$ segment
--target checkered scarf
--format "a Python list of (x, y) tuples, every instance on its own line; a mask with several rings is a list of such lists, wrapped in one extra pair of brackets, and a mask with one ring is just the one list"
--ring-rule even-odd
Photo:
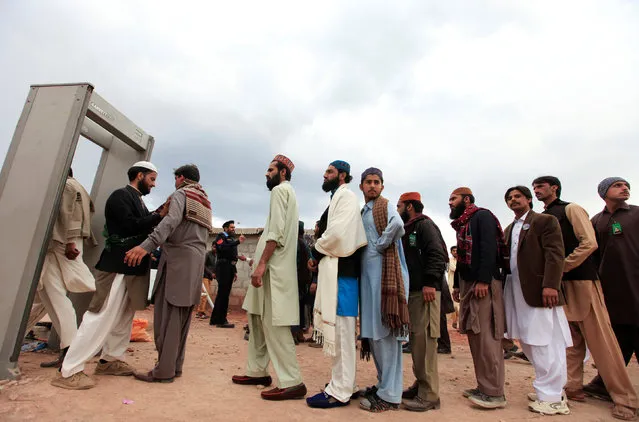
[(473, 236), (470, 229), (470, 221), (472, 216), (477, 212), (481, 210), (485, 210), (489, 212), (493, 218), (497, 227), (496, 240), (498, 252), (497, 263), (500, 268), (506, 268), (509, 254), (509, 249), (505, 242), (503, 231), (500, 223), (496, 216), (490, 211), (479, 207), (474, 204), (472, 204), (465, 209), (463, 214), (458, 218), (452, 221), (451, 225), (456, 232), (457, 242), (457, 264), (471, 265), (472, 259)]
[[(392, 242), (390, 246), (383, 253), (382, 275), (381, 279), (382, 295), (381, 307), (382, 321), (384, 325), (390, 329), (392, 334), (397, 337), (408, 335), (410, 324), (409, 315), (405, 292), (399, 255), (396, 243)], [(380, 196), (374, 203), (372, 212), (374, 221), (378, 234), (381, 235), (388, 225), (388, 200)]]
[(212, 215), (211, 204), (206, 193), (200, 184), (188, 179), (187, 179), (176, 189), (183, 189), (186, 195), (185, 219), (200, 225), (206, 228), (211, 232), (212, 230)]

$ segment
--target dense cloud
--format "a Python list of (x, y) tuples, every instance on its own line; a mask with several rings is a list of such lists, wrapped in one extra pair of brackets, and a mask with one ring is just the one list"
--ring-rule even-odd
[[(292, 181), (298, 193), (302, 218), (311, 228), (329, 200), (320, 188), (323, 170), (334, 158), (350, 161), (357, 182), (361, 171), (372, 165), (385, 171), (387, 197), (394, 202), (403, 191), (421, 191), (428, 212), (440, 224), (449, 243), (454, 239), (448, 221), (447, 195), (457, 186), (468, 185), (475, 191), (479, 205), (492, 208), (506, 226), (512, 216), (503, 203), (503, 193), (510, 185), (528, 184), (539, 174), (553, 174), (563, 179), (565, 200), (579, 201), (593, 214), (603, 206), (595, 187), (602, 178), (618, 174), (638, 184), (639, 89), (635, 80), (639, 70), (639, 5), (626, 1), (511, 2), (506, 0), (428, 2), (330, 1), (315, 3), (285, 1), (244, 3), (182, 1), (163, 8), (151, 1), (131, 2), (113, 0), (99, 6), (91, 2), (4, 2), (0, 7), (0, 64), (2, 68), (3, 100), (0, 104), (0, 154), (6, 151), (31, 83), (90, 81), (105, 98), (156, 138), (153, 160), (161, 170), (157, 189), (148, 198), (156, 206), (173, 190), (172, 169), (187, 162), (197, 163), (213, 202), (217, 222), (234, 217), (244, 227), (263, 225), (269, 197), (263, 174), (272, 156), (282, 151), (297, 164)], [(100, 148), (81, 144), (73, 163), (82, 182), (90, 184)]]

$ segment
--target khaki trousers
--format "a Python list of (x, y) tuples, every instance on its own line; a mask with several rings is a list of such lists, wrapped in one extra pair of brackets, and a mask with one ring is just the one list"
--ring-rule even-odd
[[(196, 311), (198, 314), (201, 313), (206, 313), (208, 306), (208, 301), (206, 296), (202, 291), (200, 301)], [(210, 280), (206, 278), (202, 278), (202, 283), (206, 290), (210, 297), (211, 291), (210, 286), (211, 280)]]
[(272, 303), (269, 283), (263, 283), (264, 297), (263, 315), (248, 313), (249, 334), (248, 357), (246, 375), (253, 377), (263, 377), (268, 375), (268, 366), (271, 360), (279, 381), (278, 387), (283, 389), (302, 384), (301, 374), (297, 360), (295, 344), (291, 333), (290, 326), (273, 326), (272, 321)]
[(432, 402), (439, 400), (439, 380), (438, 373), (437, 340), (440, 334), (440, 316), (441, 292), (436, 292), (436, 300), (429, 303), (425, 302), (421, 291), (409, 292), (408, 306), (411, 326), (410, 339), (413, 370), (418, 388), (418, 396), (424, 400)]
[[(567, 349), (567, 358), (568, 380), (565, 388), (577, 390), (583, 388), (583, 363), (586, 352), (586, 346), (588, 347), (601, 377), (614, 403), (633, 408), (639, 407), (637, 396), (625, 366), (624, 359), (611, 325), (605, 304), (600, 284), (593, 282), (585, 285), (582, 280), (580, 294), (590, 293), (591, 309), (581, 321), (569, 321), (574, 346)], [(567, 308), (577, 305), (568, 303)]]

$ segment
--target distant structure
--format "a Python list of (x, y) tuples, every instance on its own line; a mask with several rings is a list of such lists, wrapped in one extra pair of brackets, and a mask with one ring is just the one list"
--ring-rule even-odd
[[(251, 269), (246, 261), (238, 261), (236, 268), (237, 268), (238, 279), (234, 282), (229, 300), (229, 306), (236, 308), (241, 307), (249, 285), (250, 285), (250, 279)], [(263, 228), (236, 228), (236, 238), (243, 234), (247, 240), (238, 246), (238, 254), (243, 255), (250, 259), (254, 258), (256, 248), (259, 238), (263, 231)], [(208, 248), (210, 248), (218, 234), (222, 232), (223, 228), (214, 228), (209, 237)], [(214, 279), (211, 285), (211, 292), (213, 301), (217, 291), (217, 283)], [(305, 230), (305, 240), (313, 239), (313, 230)]]

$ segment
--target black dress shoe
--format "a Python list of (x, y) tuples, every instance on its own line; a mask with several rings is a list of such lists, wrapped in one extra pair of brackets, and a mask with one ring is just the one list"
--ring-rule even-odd
[(141, 381), (152, 383), (154, 382), (163, 383), (170, 383), (174, 382), (174, 377), (166, 379), (160, 379), (153, 376), (152, 371), (147, 372), (149, 373), (140, 373), (136, 372), (133, 374), (135, 378)]
[(45, 368), (61, 368), (63, 362), (65, 357), (68, 350), (68, 346), (67, 348), (62, 349), (59, 355), (55, 360), (48, 362), (44, 362), (40, 363), (40, 367)]
[[(353, 400), (359, 398), (362, 394), (362, 390), (357, 390), (351, 394), (351, 399)], [(328, 387), (329, 383), (326, 383), (323, 392)]]
[(307, 392), (308, 391), (304, 383), (291, 387), (282, 389), (277, 387), (270, 390), (264, 391), (261, 392), (261, 398), (265, 400), (279, 401), (283, 400), (298, 399), (303, 399)]
[(40, 367), (43, 368), (59, 368), (62, 366), (63, 360), (59, 357), (52, 361), (40, 363)]
[(236, 324), (228, 323), (229, 322), (222, 324), (217, 324), (216, 327), (219, 328), (234, 328)]
[(597, 375), (591, 382), (583, 386), (583, 391), (586, 395), (605, 401), (612, 401), (612, 399), (608, 392), (599, 375)]
[(529, 361), (528, 357), (526, 356), (524, 352), (515, 352), (514, 354), (513, 352), (513, 357), (515, 357), (521, 359), (525, 361)]
[(445, 348), (438, 348), (437, 351), (438, 354), (450, 354), (452, 353), (451, 349)]
[(407, 389), (403, 391), (402, 395), (402, 399), (412, 400), (413, 399), (418, 396), (418, 386), (416, 382)]
[(269, 386), (272, 384), (272, 380), (271, 376), (257, 377), (253, 377), (245, 375), (234, 375), (232, 378), (232, 382), (236, 384), (243, 385), (260, 385)]
[(366, 387), (362, 389), (360, 389), (357, 393), (359, 398), (360, 397), (366, 397), (370, 395), (375, 394), (378, 390), (377, 386), (373, 386), (369, 387)]

